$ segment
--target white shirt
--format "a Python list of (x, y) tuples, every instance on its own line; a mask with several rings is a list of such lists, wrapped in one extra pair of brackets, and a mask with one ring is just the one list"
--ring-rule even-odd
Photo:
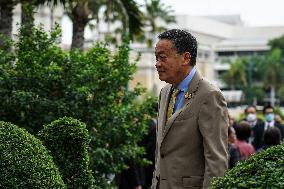
[(274, 127), (274, 121), (269, 122), (265, 121), (264, 131), (271, 127)]

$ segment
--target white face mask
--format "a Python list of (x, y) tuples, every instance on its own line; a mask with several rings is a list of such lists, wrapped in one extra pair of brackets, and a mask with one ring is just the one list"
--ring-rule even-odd
[(250, 113), (249, 113), (246, 118), (248, 120), (246, 121), (252, 122), (256, 120), (256, 114)]

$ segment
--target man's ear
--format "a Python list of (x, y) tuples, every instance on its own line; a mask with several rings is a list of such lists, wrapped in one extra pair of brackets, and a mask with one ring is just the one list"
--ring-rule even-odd
[(189, 52), (185, 52), (183, 57), (184, 59), (184, 63), (190, 65), (191, 59), (191, 54)]

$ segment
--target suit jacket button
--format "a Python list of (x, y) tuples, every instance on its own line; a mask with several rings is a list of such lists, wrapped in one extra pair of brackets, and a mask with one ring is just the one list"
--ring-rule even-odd
[(161, 158), (164, 158), (164, 154), (161, 154)]

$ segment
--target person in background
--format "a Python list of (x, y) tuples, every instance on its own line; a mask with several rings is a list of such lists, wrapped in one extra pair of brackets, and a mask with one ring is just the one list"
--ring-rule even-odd
[[(282, 119), (280, 115), (279, 114), (275, 114), (274, 121), (274, 125), (282, 125)], [(283, 137), (284, 137), (284, 136), (283, 135)]]
[[(274, 117), (275, 113), (274, 115), (274, 110), (273, 106), (265, 106), (263, 112), (265, 116), (265, 119), (264, 130), (266, 130), (271, 127), (275, 127), (279, 129), (282, 137), (283, 137), (284, 135), (284, 127), (281, 123), (279, 124), (278, 125), (276, 121), (275, 123)], [(280, 138), (282, 139), (284, 138)]]
[[(151, 164), (149, 165), (142, 165), (131, 160), (126, 161), (126, 165), (127, 164), (129, 168), (125, 170), (124, 170), (119, 174), (116, 176), (116, 180), (118, 187), (118, 189), (146, 189), (150, 188), (152, 182), (152, 178), (154, 169), (155, 161), (156, 136), (156, 130), (157, 120), (154, 118), (149, 121), (148, 128), (148, 134), (143, 137), (142, 141), (138, 143), (138, 146), (143, 147), (144, 147), (145, 151), (145, 155), (142, 157), (151, 162)], [(156, 109), (156, 105), (154, 108)]]
[(229, 169), (233, 168), (236, 164), (237, 162), (241, 160), (241, 157), (240, 152), (237, 146), (234, 144), (236, 140), (236, 136), (234, 128), (231, 126), (229, 126), (228, 129), (228, 143), (229, 159)]
[(284, 133), (284, 127), (281, 123), (275, 122), (274, 117), (274, 110), (273, 106), (268, 105), (264, 107), (263, 112), (265, 118), (265, 122), (262, 124), (255, 127), (254, 132), (255, 138), (256, 150), (263, 147), (264, 143), (264, 132), (269, 128), (274, 127), (278, 128), (281, 134), (281, 140), (283, 139)]
[(153, 119), (151, 119), (149, 124), (148, 133), (143, 139), (140, 145), (141, 147), (142, 145), (145, 149), (145, 154), (144, 158), (145, 158), (152, 163), (149, 165), (145, 165), (141, 166), (142, 172), (143, 173), (142, 177), (144, 180), (144, 184), (143, 189), (148, 189), (150, 188), (152, 183), (153, 173), (155, 166), (155, 159), (156, 141), (156, 133), (157, 121), (154, 117)]
[(140, 167), (137, 163), (133, 162), (135, 161), (130, 159), (125, 162), (128, 167), (128, 168), (122, 171), (117, 175), (116, 174), (115, 180), (118, 187), (118, 189), (142, 189), (143, 184), (144, 186), (144, 181), (142, 177), (141, 176), (141, 171)]
[(255, 149), (257, 148), (259, 144), (256, 142), (259, 142), (255, 140), (255, 129), (258, 127), (263, 125), (263, 121), (262, 120), (257, 118), (257, 116), (256, 107), (254, 105), (250, 105), (248, 106), (247, 106), (244, 112), (246, 117), (245, 118), (244, 120), (248, 122), (251, 127), (251, 134), (248, 140), (249, 143), (253, 145)]
[(247, 159), (256, 152), (253, 146), (249, 143), (247, 141), (251, 134), (251, 127), (248, 122), (244, 121), (242, 121), (236, 125), (235, 130), (236, 128), (236, 133), (237, 139), (235, 143), (235, 144), (238, 148), (240, 152), (241, 158), (243, 160)]
[(236, 123), (236, 121), (234, 117), (230, 114), (228, 114), (229, 122), (229, 126), (234, 127), (235, 127)]
[(272, 146), (274, 146), (280, 144), (281, 134), (279, 129), (275, 127), (270, 127), (272, 128), (268, 128), (264, 133), (264, 143), (263, 147), (257, 150), (257, 152), (259, 152), (268, 148)]

